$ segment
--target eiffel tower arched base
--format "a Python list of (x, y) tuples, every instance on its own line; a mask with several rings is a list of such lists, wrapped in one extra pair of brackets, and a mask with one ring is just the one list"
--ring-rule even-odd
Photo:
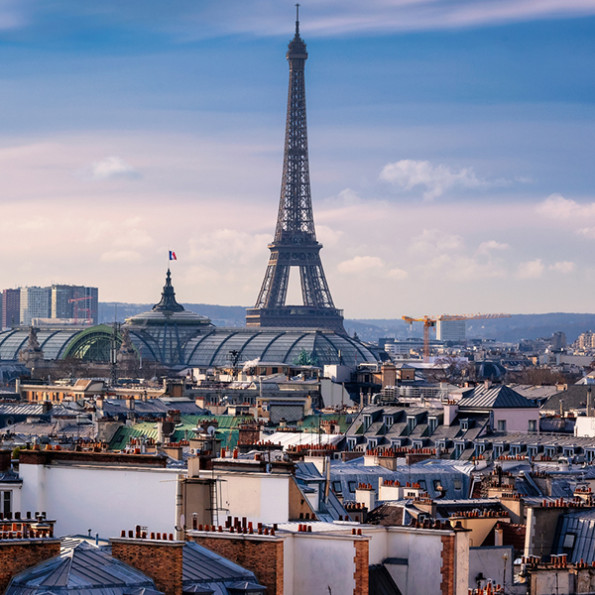
[(253, 308), (247, 310), (246, 327), (286, 327), (330, 330), (342, 334), (346, 334), (343, 324), (343, 311), (335, 308), (315, 308), (307, 306), (286, 306), (267, 308)]

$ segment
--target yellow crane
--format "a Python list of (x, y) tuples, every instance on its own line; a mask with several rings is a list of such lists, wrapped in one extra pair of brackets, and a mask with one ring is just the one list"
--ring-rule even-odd
[(425, 315), (420, 318), (415, 318), (408, 316), (402, 316), (402, 319), (406, 322), (411, 325), (415, 322), (423, 322), (424, 336), (423, 334), (424, 346), (424, 361), (429, 361), (430, 350), (429, 349), (429, 338), (430, 328), (435, 327), (438, 321), (472, 320), (475, 319), (484, 319), (507, 318), (511, 316), (510, 314), (496, 313), (498, 314), (482, 314), (460, 315), (450, 315), (446, 314), (435, 317)]

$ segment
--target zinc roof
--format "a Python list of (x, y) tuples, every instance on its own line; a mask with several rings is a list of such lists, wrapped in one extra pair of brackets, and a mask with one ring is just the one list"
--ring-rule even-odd
[(158, 593), (152, 580), (139, 571), (127, 565), (88, 543), (82, 541), (73, 543), (71, 547), (63, 546), (59, 555), (22, 572), (13, 578), (5, 595), (26, 595), (43, 593), (79, 595), (127, 595), (133, 587), (151, 589), (151, 593)]
[(463, 398), (458, 402), (459, 408), (536, 408), (537, 404), (524, 397), (506, 385), (502, 385), (488, 386), (482, 385), (475, 387), (471, 395)]

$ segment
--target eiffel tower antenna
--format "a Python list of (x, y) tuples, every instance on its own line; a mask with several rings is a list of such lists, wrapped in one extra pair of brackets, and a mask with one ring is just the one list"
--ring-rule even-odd
[[(299, 4), (296, 4), (296, 36), (290, 41), (286, 57), (289, 63), (289, 84), (281, 193), (276, 228), (273, 242), (269, 244), (270, 258), (261, 289), (255, 307), (247, 311), (246, 326), (273, 327), (299, 327), (328, 329), (345, 334), (342, 311), (335, 308), (324, 273), (319, 253), (322, 246), (316, 239), (311, 197), (308, 154), (304, 65), (308, 57), (306, 46), (299, 33)], [(299, 268), (303, 305), (285, 305), (291, 267)]]

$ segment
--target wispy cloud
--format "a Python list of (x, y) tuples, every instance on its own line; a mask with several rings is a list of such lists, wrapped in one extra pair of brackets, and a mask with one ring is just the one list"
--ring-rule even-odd
[(517, 277), (520, 279), (536, 279), (541, 278), (545, 270), (545, 265), (541, 259), (536, 259), (520, 263), (517, 269)]
[(549, 269), (555, 272), (563, 274), (570, 274), (576, 270), (576, 263), (569, 261), (561, 261), (553, 264), (549, 266)]
[(340, 263), (337, 268), (342, 273), (349, 274), (364, 273), (369, 272), (372, 270), (381, 270), (384, 268), (384, 264), (381, 258), (374, 256), (356, 256), (351, 259)]
[(427, 161), (419, 161), (406, 159), (385, 165), (380, 174), (380, 180), (391, 183), (396, 189), (410, 191), (419, 186), (423, 191), (423, 199), (432, 200), (455, 188), (473, 189), (487, 186), (487, 182), (477, 177), (472, 168), (464, 168), (456, 170), (442, 164), (435, 165)]
[[(181, 42), (230, 34), (247, 34), (264, 36), (287, 35), (294, 25), (288, 16), (289, 6), (268, 0), (212, 2), (174, 3), (165, 7), (159, 0), (144, 0), (141, 11), (137, 10), (135, 3), (126, 4), (116, 0), (103, 0), (101, 7), (73, 0), (64, 0), (48, 8), (45, 3), (5, 0), (0, 8), (0, 29), (12, 29), (29, 25), (60, 30), (67, 34), (73, 30), (82, 30), (92, 22), (106, 30), (115, 25), (120, 30), (128, 26), (151, 33), (168, 34), (171, 38)], [(595, 6), (591, 0), (456, 0), (368, 0), (365, 4), (358, 0), (319, 0), (303, 9), (302, 20), (307, 24), (308, 36), (344, 36), (352, 34), (454, 29), (488, 26), (541, 19), (572, 18), (595, 14)], [(68, 31), (56, 24), (65, 14), (72, 25)]]
[(128, 179), (137, 179), (141, 177), (140, 173), (120, 157), (114, 156), (109, 156), (92, 164), (89, 169), (89, 175), (94, 180), (105, 180), (121, 178)]

